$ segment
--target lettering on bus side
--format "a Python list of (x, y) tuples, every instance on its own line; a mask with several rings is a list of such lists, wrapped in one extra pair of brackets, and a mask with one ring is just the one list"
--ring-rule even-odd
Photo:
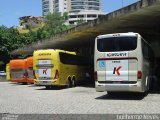
[(120, 63), (121, 61), (114, 60), (114, 61), (111, 62), (113, 63)]
[(115, 57), (113, 58), (118, 57), (128, 57), (128, 52), (124, 52), (122, 53), (107, 53), (106, 56), (108, 58)]
[(50, 53), (40, 53), (37, 55), (42, 56), (48, 56), (52, 54)]

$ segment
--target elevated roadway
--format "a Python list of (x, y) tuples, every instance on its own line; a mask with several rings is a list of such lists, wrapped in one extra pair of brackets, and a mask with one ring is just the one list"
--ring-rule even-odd
[(115, 33), (122, 32), (137, 32), (141, 34), (145, 39), (151, 43), (154, 49), (156, 56), (156, 57), (160, 57), (160, 51), (159, 53), (160, 47), (160, 0), (142, 0), (136, 3), (135, 3), (123, 8), (108, 14), (104, 16), (99, 17), (99, 19), (86, 23), (80, 25), (74, 28), (57, 35), (56, 36), (49, 39), (42, 40), (32, 44), (16, 50), (12, 52), (13, 55), (26, 54), (32, 54), (33, 51), (38, 49), (55, 48), (68, 49), (85, 48), (94, 45), (94, 41), (95, 37), (101, 34)]

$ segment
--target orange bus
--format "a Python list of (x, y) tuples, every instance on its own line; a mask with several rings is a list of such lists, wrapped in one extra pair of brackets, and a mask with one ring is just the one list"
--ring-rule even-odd
[(26, 63), (27, 60), (25, 59), (13, 59), (15, 60), (11, 60), (10, 63), (10, 78), (11, 82), (15, 82), (22, 83), (26, 84), (27, 83), (27, 79), (28, 75), (26, 67), (27, 66)]
[(26, 58), (27, 62), (27, 71), (28, 75), (27, 82), (30, 83), (34, 83), (34, 79), (33, 68), (33, 57), (28, 57)]

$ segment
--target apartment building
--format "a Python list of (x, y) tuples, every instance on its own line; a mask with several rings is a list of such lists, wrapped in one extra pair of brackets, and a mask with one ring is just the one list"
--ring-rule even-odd
[(69, 12), (71, 9), (71, 5), (70, 7), (71, 3), (71, 0), (42, 0), (42, 15), (45, 16), (50, 12), (52, 13), (53, 12), (61, 12), (63, 14), (65, 12)]
[(101, 1), (102, 0), (42, 0), (42, 11), (43, 16), (46, 16), (49, 12), (53, 13), (51, 12), (61, 12), (63, 14), (64, 12), (68, 12), (69, 18), (68, 22), (71, 24), (75, 24), (78, 22), (76, 21), (82, 20), (86, 22), (98, 18), (99, 15), (104, 15), (104, 14), (101, 9), (102, 8)]

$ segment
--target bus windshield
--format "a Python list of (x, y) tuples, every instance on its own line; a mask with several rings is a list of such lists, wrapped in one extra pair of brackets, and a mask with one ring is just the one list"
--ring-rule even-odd
[(98, 51), (103, 52), (108, 52), (123, 51), (128, 51), (135, 50), (137, 46), (137, 37), (133, 36), (129, 36), (125, 37), (113, 37), (101, 38), (97, 39), (97, 47)]

